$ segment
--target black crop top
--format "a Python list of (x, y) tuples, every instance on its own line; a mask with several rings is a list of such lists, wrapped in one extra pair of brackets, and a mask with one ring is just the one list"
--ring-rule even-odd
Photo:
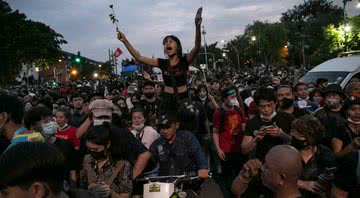
[(175, 76), (176, 85), (177, 87), (185, 85), (187, 85), (187, 75), (189, 68), (189, 66), (186, 59), (186, 56), (184, 56), (180, 58), (180, 60), (177, 65), (171, 66), (170, 63), (169, 59), (160, 59), (159, 57), (158, 62), (159, 68), (162, 70), (165, 86), (173, 87), (172, 79), (171, 76), (171, 72), (170, 67), (172, 67), (173, 73)]

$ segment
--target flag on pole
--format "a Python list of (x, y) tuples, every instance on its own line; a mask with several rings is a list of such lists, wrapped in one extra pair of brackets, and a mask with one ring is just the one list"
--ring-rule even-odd
[(120, 48), (117, 48), (114, 54), (115, 58), (119, 57), (123, 52), (122, 51)]

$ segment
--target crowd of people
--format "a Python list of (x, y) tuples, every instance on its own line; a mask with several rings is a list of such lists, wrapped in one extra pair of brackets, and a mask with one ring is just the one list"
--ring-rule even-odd
[[(0, 197), (142, 197), (144, 184), (136, 179), (153, 175), (165, 176), (196, 172), (199, 179), (183, 186), (189, 198), (203, 195), (205, 180), (214, 180), (223, 197), (339, 197), (356, 197), (360, 191), (360, 79), (353, 78), (344, 90), (337, 84), (328, 84), (327, 79), (318, 79), (315, 85), (298, 81), (298, 71), (260, 66), (234, 72), (230, 69), (225, 68), (201, 79), (188, 74), (188, 66), (195, 57), (200, 46), (201, 18), (201, 8), (195, 18), (196, 31), (194, 48), (188, 54), (182, 55), (180, 40), (174, 36), (166, 36), (163, 43), (167, 59), (147, 58), (134, 49), (123, 33), (119, 31), (118, 37), (138, 62), (162, 69), (164, 82), (157, 82), (148, 75), (125, 79), (121, 78), (105, 81), (73, 81), (62, 84), (46, 83), (39, 85), (20, 84), (0, 91)], [(211, 192), (217, 189), (206, 189)], [(270, 75), (261, 78), (266, 73)]]

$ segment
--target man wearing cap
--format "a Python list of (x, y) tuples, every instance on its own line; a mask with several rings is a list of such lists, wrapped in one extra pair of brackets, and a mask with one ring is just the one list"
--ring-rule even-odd
[(222, 107), (216, 110), (213, 117), (213, 140), (216, 150), (218, 156), (221, 161), (221, 168), (222, 172), (221, 177), (225, 184), (222, 188), (223, 193), (229, 197), (230, 189), (232, 181), (236, 176), (240, 170), (243, 158), (244, 158), (241, 153), (241, 144), (244, 133), (246, 119), (245, 114), (241, 108), (237, 98), (236, 87), (227, 87), (222, 92), (222, 97), (224, 101)]
[(342, 110), (342, 103), (341, 103), (346, 97), (345, 93), (343, 91), (339, 85), (335, 84), (331, 84), (326, 88), (324, 93), (325, 101), (325, 106), (321, 108), (320, 108), (314, 112), (314, 116), (318, 118), (321, 122), (325, 128), (326, 130), (325, 136), (323, 144), (324, 144), (329, 147), (331, 146), (331, 139), (335, 133), (334, 129), (338, 127), (344, 126), (346, 121), (344, 113)]
[(208, 166), (206, 158), (199, 143), (196, 138), (191, 132), (182, 130), (178, 130), (179, 126), (179, 122), (176, 117), (176, 113), (169, 113), (167, 114), (160, 115), (159, 122), (159, 128), (161, 137), (154, 141), (150, 147), (150, 150), (155, 160), (160, 163), (159, 175), (163, 176), (174, 175), (179, 175), (190, 172), (197, 171), (199, 178), (208, 178)]
[[(130, 163), (134, 165), (133, 170), (133, 178), (138, 177), (142, 172), (146, 166), (149, 159), (150, 159), (151, 155), (144, 145), (133, 136), (128, 129), (118, 128), (112, 125), (112, 147), (114, 155), (118, 158), (122, 158), (127, 159)], [(112, 102), (106, 99), (98, 99), (91, 102), (89, 106), (91, 113), (90, 117), (83, 123), (77, 131), (77, 137), (83, 136), (86, 131), (92, 126), (97, 125), (102, 125), (106, 122), (111, 123), (112, 121), (112, 114), (115, 108)]]

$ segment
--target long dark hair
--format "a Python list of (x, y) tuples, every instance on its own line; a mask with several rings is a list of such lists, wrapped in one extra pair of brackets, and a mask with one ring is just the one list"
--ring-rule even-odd
[(166, 36), (163, 40), (163, 45), (165, 45), (166, 40), (169, 38), (173, 40), (174, 40), (177, 45), (177, 55), (178, 57), (182, 57), (182, 46), (180, 41), (176, 36), (172, 35), (170, 35)]

